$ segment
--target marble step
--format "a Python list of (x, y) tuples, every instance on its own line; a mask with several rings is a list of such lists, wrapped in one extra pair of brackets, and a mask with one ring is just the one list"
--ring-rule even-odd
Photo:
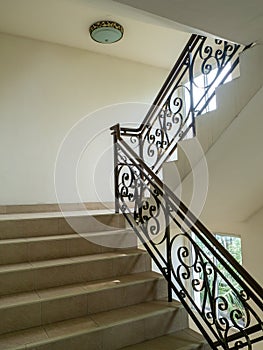
[(90, 315), (61, 322), (58, 322), (43, 326), (31, 328), (23, 331), (13, 332), (0, 336), (0, 346), (1, 350), (60, 350), (64, 349), (91, 350), (110, 350), (119, 349), (126, 346), (141, 342), (186, 328), (188, 323), (186, 312), (177, 302), (169, 303), (165, 301), (152, 301)]
[(123, 229), (101, 232), (96, 232), (79, 235), (75, 233), (71, 234), (58, 235), (23, 238), (4, 239), (0, 240), (0, 264), (10, 264), (35, 261), (70, 257), (91, 254), (95, 254), (113, 251), (118, 248), (129, 248), (137, 246), (137, 239), (133, 230)]
[(167, 296), (167, 287), (165, 279), (159, 274), (152, 272), (146, 272), (130, 275), (126, 275), (108, 279), (40, 290), (24, 293), (19, 293), (0, 297), (0, 313), (1, 317), (0, 326), (0, 334), (16, 331), (48, 324), (73, 318), (82, 317), (91, 314), (128, 306), (143, 302), (164, 298)]
[(83, 233), (107, 231), (111, 231), (115, 229), (124, 229), (125, 227), (124, 216), (107, 211), (95, 211), (94, 213), (89, 215), (84, 212), (76, 212), (64, 213), (64, 217), (62, 213), (40, 213), (16, 214), (0, 215), (0, 239), (23, 238), (64, 234), (71, 234), (76, 232)]
[(114, 210), (115, 206), (115, 202), (85, 202), (83, 203), (54, 203), (30, 204), (0, 205), (0, 214), (22, 214), (35, 213), (58, 212), (63, 211), (66, 212), (71, 212), (82, 211), (86, 210), (91, 211)]
[(147, 349), (156, 350), (164, 349), (181, 350), (211, 350), (211, 348), (206, 344), (202, 335), (189, 328), (185, 328), (187, 329), (182, 330), (150, 340), (137, 344), (122, 348), (125, 350), (143, 350)]
[(92, 281), (107, 278), (113, 278), (118, 276), (141, 272), (151, 271), (151, 260), (148, 254), (144, 251), (137, 249), (131, 250), (121, 250), (117, 252), (111, 252), (66, 258), (16, 264), (0, 265), (0, 295), (30, 291), (71, 284)]

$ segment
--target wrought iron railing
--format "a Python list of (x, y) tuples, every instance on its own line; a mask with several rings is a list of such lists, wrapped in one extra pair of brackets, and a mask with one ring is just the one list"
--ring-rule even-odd
[[(126, 141), (157, 175), (160, 171), (164, 162), (167, 161), (177, 148), (178, 142), (195, 134), (195, 117), (203, 113), (207, 108), (215, 95), (215, 87), (224, 83), (237, 66), (239, 62), (239, 54), (242, 49), (240, 45), (217, 39), (209, 39), (203, 36), (193, 34), (189, 40), (143, 121), (138, 128), (130, 128), (120, 127), (120, 134)], [(205, 78), (202, 83), (196, 83), (195, 77), (201, 75)]]
[[(175, 150), (179, 141), (195, 133), (195, 117), (205, 111), (215, 94), (215, 85), (223, 83), (238, 64), (239, 60), (238, 55), (241, 49), (239, 45), (217, 40), (211, 46), (205, 37), (192, 35), (181, 55), (141, 125), (137, 129), (127, 128), (120, 128), (119, 124), (112, 127), (114, 140), (115, 212), (121, 211), (168, 282), (168, 298), (170, 302), (174, 295), (180, 300), (212, 348), (218, 350), (225, 350), (246, 348), (251, 350), (254, 343), (263, 340), (262, 305), (263, 293), (262, 288), (216, 239), (214, 236), (163, 182), (157, 175), (163, 164)], [(198, 98), (194, 97), (194, 91), (197, 87), (194, 77), (198, 75), (198, 67), (205, 78), (201, 93)], [(212, 79), (208, 78), (212, 74)]]
[[(263, 306), (262, 302), (263, 292), (261, 287), (235, 259), (231, 256), (207, 229), (170, 190), (129, 146), (121, 137), (119, 125), (116, 125), (113, 132), (115, 141), (115, 155), (117, 178), (116, 189), (118, 201), (118, 206), (159, 269), (163, 274), (168, 283), (168, 298), (171, 302), (174, 293), (184, 306), (206, 339), (212, 349), (251, 349), (254, 343), (263, 340), (263, 327), (262, 318)], [(223, 285), (224, 289), (219, 287)]]

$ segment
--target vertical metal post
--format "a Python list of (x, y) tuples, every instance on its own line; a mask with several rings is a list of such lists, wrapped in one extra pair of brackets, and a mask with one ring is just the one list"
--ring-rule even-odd
[(192, 54), (189, 47), (188, 55), (189, 73), (190, 91), (190, 106), (192, 122), (192, 127), (193, 137), (197, 136), (196, 135), (195, 120), (195, 108), (194, 104), (193, 87), (194, 76), (193, 69), (193, 65)]
[(139, 150), (139, 155), (142, 160), (144, 160), (143, 157), (143, 145), (142, 140), (142, 136), (141, 132), (138, 136)]
[[(143, 173), (141, 171), (140, 176), (140, 181), (141, 179), (140, 188), (139, 198), (135, 199), (137, 200), (137, 205), (134, 207), (136, 208), (137, 206), (138, 213), (140, 220), (142, 217), (142, 210), (143, 192), (143, 186), (142, 182), (145, 180), (144, 177)], [(142, 136), (141, 132), (138, 136), (139, 150), (139, 156), (143, 161), (143, 145), (142, 140)], [(140, 167), (141, 169), (141, 166)]]
[(166, 245), (167, 265), (167, 269), (166, 273), (168, 285), (168, 302), (172, 302), (172, 267), (171, 248), (171, 240), (170, 225), (169, 208), (166, 200), (166, 206), (165, 204), (166, 209), (165, 216), (166, 229), (165, 227)]
[(117, 126), (116, 126), (112, 129), (114, 130), (112, 134), (113, 136), (114, 155), (114, 178), (115, 204), (115, 213), (119, 213), (119, 200), (118, 181), (118, 145), (117, 130)]

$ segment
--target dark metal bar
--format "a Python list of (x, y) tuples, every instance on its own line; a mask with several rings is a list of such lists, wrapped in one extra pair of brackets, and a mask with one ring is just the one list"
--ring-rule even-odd
[[(251, 334), (255, 333), (259, 331), (262, 331), (262, 325), (255, 325), (248, 328), (246, 328), (246, 334), (250, 335)], [(231, 342), (236, 340), (243, 336), (242, 332), (239, 332), (229, 336), (227, 339), (228, 342)], [(219, 346), (220, 344), (219, 342), (215, 342), (214, 344), (215, 346)], [(253, 340), (254, 339), (250, 340), (253, 341)], [(262, 338), (263, 336), (262, 337), (259, 338)]]
[[(137, 167), (139, 170), (138, 174), (142, 175), (144, 179), (151, 187), (157, 186), (156, 183), (159, 180), (158, 193), (165, 199), (165, 203), (169, 203), (171, 207), (170, 211), (168, 206), (166, 208), (165, 214), (172, 210), (178, 214), (188, 225), (192, 225), (180, 209), (178, 212), (178, 207), (175, 207), (171, 199), (166, 192), (166, 187), (155, 175), (145, 164), (143, 168), (140, 163), (141, 159), (134, 153), (135, 157), (133, 157), (131, 153), (134, 151), (125, 146), (127, 146), (120, 136), (119, 141), (119, 147), (132, 164), (133, 167)], [(195, 315), (184, 299), (186, 296), (194, 307), (195, 303), (193, 299), (185, 289), (185, 297), (181, 298), (180, 291), (177, 290), (176, 293), (184, 306), (187, 305), (186, 309), (202, 331), (206, 338), (209, 344), (213, 344), (212, 340), (208, 333), (203, 330), (203, 326), (200, 322), (195, 316)], [(169, 275), (167, 272), (168, 270), (172, 271), (173, 267), (169, 267), (169, 256), (167, 256), (165, 266), (157, 264), (169, 284), (170, 280)], [(213, 248), (209, 243), (204, 240), (210, 251), (222, 262), (226, 269), (229, 269), (229, 267)], [(217, 340), (218, 344), (225, 349), (228, 349), (225, 346), (226, 342), (220, 334), (218, 337), (212, 328), (210, 330), (214, 335)], [(210, 322), (205, 318), (202, 319), (208, 328), (208, 330), (211, 326)], [(141, 241), (148, 246), (147, 250), (151, 250), (151, 256), (155, 256), (154, 252), (152, 251), (146, 243), (144, 239)], [(131, 225), (134, 229), (137, 235), (140, 237), (135, 223)], [(210, 303), (212, 306), (214, 296), (209, 294)], [(251, 288), (248, 295), (254, 300), (255, 300), (253, 292), (251, 294)], [(202, 318), (203, 313), (197, 308), (198, 313)], [(166, 238), (170, 243), (170, 238), (167, 234)], [(152, 242), (151, 243), (153, 248), (156, 252), (156, 246), (155, 248)], [(173, 290), (175, 287), (173, 283), (171, 283)], [(209, 284), (207, 280), (206, 284), (208, 289)], [(217, 349), (218, 347), (212, 346), (213, 349)], [(232, 272), (231, 268), (229, 271), (236, 277)], [(217, 245), (222, 246), (216, 241)], [(168, 251), (170, 250), (170, 246), (168, 246)], [(244, 284), (242, 279), (240, 283)], [(182, 289), (184, 285), (180, 284)], [(247, 290), (246, 284), (244, 290)], [(143, 225), (143, 220), (140, 225)], [(158, 251), (157, 255), (161, 254)]]
[[(219, 84), (223, 83), (239, 63), (237, 56), (228, 72), (220, 76), (226, 65), (238, 51), (240, 46), (219, 40), (214, 40), (217, 45), (223, 44), (223, 50), (219, 49), (213, 54), (213, 48), (205, 43), (206, 38), (202, 36), (192, 35), (142, 123), (137, 129), (129, 128), (120, 128), (119, 124), (113, 126), (114, 154), (115, 208), (116, 212), (122, 211), (126, 219), (167, 281), (168, 291), (168, 301), (172, 301), (172, 293), (175, 293), (206, 339), (211, 348), (217, 350), (222, 349), (229, 350), (248, 346), (263, 339), (263, 336), (254, 335), (263, 329), (262, 321), (257, 310), (263, 311), (263, 289), (217, 240), (213, 235), (165, 184), (156, 176), (164, 161), (168, 159), (177, 147), (178, 142), (183, 139), (191, 129), (195, 136), (195, 116), (202, 113), (215, 95), (215, 91), (209, 92), (220, 75)], [(197, 103), (194, 102), (194, 64), (199, 55), (202, 62), (202, 71), (204, 75), (210, 73), (213, 67), (208, 61), (213, 56), (217, 63), (218, 72), (211, 82), (206, 78), (204, 82), (204, 93)], [(177, 89), (186, 87), (180, 83), (188, 70), (189, 77), (190, 111), (182, 117), (181, 110), (183, 97)], [(228, 300), (222, 295), (217, 296), (218, 281), (223, 281), (238, 301), (233, 300), (233, 309), (229, 309)], [(174, 242), (181, 235), (189, 243), (177, 249), (178, 266), (173, 266)], [(164, 212), (165, 224), (163, 236), (157, 244), (150, 236), (160, 233), (161, 227), (157, 217)], [(139, 147), (138, 155), (121, 137), (134, 136), (138, 137)], [(180, 234), (171, 237), (170, 226), (171, 221), (175, 223), (180, 230)], [(150, 168), (143, 159), (146, 153), (156, 156)], [(192, 291), (202, 293), (202, 301), (196, 302)], [(166, 243), (166, 253), (159, 251), (158, 244)], [(241, 330), (229, 336), (228, 330), (236, 328)], [(169, 131), (177, 124), (174, 134), (169, 135)], [(186, 279), (191, 282), (190, 291), (186, 286)], [(223, 312), (228, 312), (231, 322), (226, 319)], [(195, 256), (195, 262), (190, 262), (190, 253)], [(187, 230), (192, 231), (198, 239), (194, 239)], [(214, 262), (215, 258), (221, 264), (219, 268)], [(232, 349), (230, 343), (236, 341)], [(196, 309), (197, 314), (193, 311), (192, 306)], [(251, 299), (255, 304), (250, 305)], [(206, 248), (201, 250), (202, 245)]]
[(119, 125), (117, 124), (111, 128), (113, 137), (114, 156), (114, 183), (115, 201), (115, 213), (119, 213), (120, 208), (119, 207), (119, 200), (118, 181), (118, 166), (117, 147), (118, 137), (117, 133), (119, 133)]
[(195, 135), (195, 109), (194, 102), (193, 85), (194, 76), (193, 67), (193, 61), (192, 54), (189, 50), (189, 75), (190, 93), (190, 111), (192, 120), (193, 132), (194, 137)]
[(196, 45), (199, 39), (204, 37), (194, 34), (192, 34), (184, 49), (177, 60), (173, 68), (166, 79), (163, 85), (158, 94), (154, 100), (151, 107), (143, 121), (139, 127), (134, 129), (132, 128), (121, 128), (122, 132), (136, 132), (134, 133), (140, 132), (145, 128), (154, 111), (155, 111), (156, 106), (159, 106), (159, 104), (163, 97), (169, 89), (179, 71), (185, 63), (185, 59), (186, 59), (188, 55), (188, 51), (193, 49)]
[[(158, 155), (151, 166), (157, 174), (162, 167), (163, 162), (169, 158), (176, 148), (174, 144), (185, 138), (188, 133), (191, 129), (194, 137), (196, 133), (195, 126), (195, 117), (203, 112), (207, 107), (215, 95), (215, 91), (212, 91), (215, 80), (220, 84), (224, 83), (226, 79), (232, 72), (239, 62), (238, 56), (234, 61), (229, 71), (225, 74), (224, 70), (227, 63), (231, 61), (238, 52), (240, 45), (222, 41), (216, 39), (214, 45), (223, 45), (223, 48), (216, 49), (206, 43), (207, 37), (196, 35), (192, 35), (179, 58), (149, 110), (141, 125), (137, 128), (120, 128), (121, 135), (128, 137), (135, 136), (142, 136), (144, 132), (143, 148), (153, 148), (152, 141), (155, 137), (158, 144), (158, 138), (154, 133), (155, 127), (161, 129), (157, 126), (160, 112), (166, 104), (173, 103), (172, 98), (175, 91), (181, 87), (185, 87), (186, 82), (180, 83), (186, 71), (188, 71), (188, 77), (190, 84), (190, 111), (184, 122), (176, 134), (171, 136), (165, 146), (162, 145), (162, 151)], [(217, 63), (217, 72), (216, 76), (208, 86), (204, 87), (204, 91), (199, 101), (195, 103), (193, 97), (194, 90), (193, 90), (196, 62), (202, 66), (204, 76), (212, 70), (212, 66), (209, 60), (212, 56)], [(190, 116), (192, 120), (189, 127), (187, 126), (187, 132), (185, 132), (185, 126), (190, 120)], [(178, 133), (185, 135), (177, 139)]]
[(165, 221), (166, 225), (165, 229), (166, 245), (166, 250), (167, 268), (167, 272), (166, 270), (167, 275), (167, 279), (168, 283), (167, 282), (168, 292), (168, 301), (172, 303), (172, 266), (171, 247), (171, 241), (170, 224), (169, 209), (167, 206), (167, 202), (166, 202)]
[[(191, 229), (192, 228), (197, 227), (210, 242), (211, 246), (210, 246), (216, 256), (225, 264), (225, 260), (224, 262), (219, 255), (212, 247), (214, 246), (222, 255), (240, 274), (247, 282), (259, 295), (263, 295), (263, 289), (252, 277), (232, 256), (228, 251), (223, 248), (223, 247), (209, 231), (181, 201), (155, 174), (137, 155), (120, 136), (119, 141), (123, 148), (129, 152), (136, 161), (140, 164), (141, 168), (147, 171), (147, 172), (157, 185), (162, 188), (168, 197), (173, 203), (178, 205), (175, 209), (178, 215), (180, 210), (182, 211), (184, 220), (189, 223)], [(254, 300), (258, 305), (262, 307), (262, 304), (256, 295), (253, 293)], [(237, 278), (239, 283), (245, 287), (243, 280), (242, 281), (238, 275), (234, 276)], [(230, 273), (235, 273), (227, 264), (225, 268), (230, 269)], [(199, 237), (205, 242), (202, 236), (200, 234)]]

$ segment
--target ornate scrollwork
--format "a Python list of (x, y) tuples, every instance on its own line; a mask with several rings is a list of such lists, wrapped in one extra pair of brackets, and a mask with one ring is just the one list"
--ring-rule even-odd
[[(234, 67), (238, 61), (238, 56), (240, 45), (217, 39), (213, 41), (206, 39), (201, 41), (198, 47), (193, 54), (192, 63), (190, 67), (190, 70), (192, 78), (190, 81), (191, 90), (194, 97), (194, 110), (196, 115), (204, 113), (215, 95), (215, 89), (218, 85), (223, 84), (232, 71), (232, 67)], [(196, 75), (199, 79), (195, 79)]]
[(171, 143), (177, 143), (181, 140), (185, 133), (189, 124), (190, 116), (190, 92), (188, 87), (183, 85), (178, 85), (173, 90), (159, 111), (155, 119), (149, 127), (142, 139), (143, 158), (144, 158), (148, 165), (154, 168), (165, 154), (171, 145)]
[[(194, 127), (192, 116), (203, 109), (206, 105), (216, 80), (224, 81), (227, 74), (224, 70), (229, 62), (235, 60), (240, 46), (217, 39), (211, 44), (203, 37), (199, 37), (198, 43), (192, 48), (187, 48), (184, 62), (177, 67), (179, 72), (173, 82), (168, 83), (169, 88), (163, 92), (162, 99), (143, 127), (131, 132), (127, 128), (122, 136), (129, 137), (130, 147), (118, 135), (118, 127), (114, 136), (117, 141), (115, 149), (115, 165), (116, 199), (121, 210), (167, 280), (168, 284), (204, 333), (213, 349), (228, 350), (245, 348), (251, 350), (254, 342), (263, 338), (262, 309), (263, 311), (261, 290), (251, 276), (247, 278), (247, 274), (220, 245), (206, 228), (188, 210), (160, 180), (156, 174), (162, 163), (176, 146), (179, 140), (183, 139)], [(203, 90), (200, 99), (193, 103), (193, 91), (198, 88)], [(192, 79), (200, 71), (205, 78), (200, 86)], [(175, 230), (172, 237), (169, 229), (171, 221)], [(252, 288), (244, 276), (254, 283)], [(151, 167), (153, 172), (145, 164)], [(161, 250), (159, 244), (163, 244)], [(228, 262), (232, 261), (233, 266)]]
[[(168, 85), (167, 89), (163, 92), (161, 101), (158, 101), (158, 105), (152, 107), (152, 112), (148, 121), (141, 129), (139, 134), (130, 136), (130, 141), (136, 148), (138, 155), (142, 157), (146, 164), (158, 173), (164, 161), (169, 158), (176, 148), (179, 141), (194, 134), (195, 124), (194, 118), (205, 111), (209, 102), (213, 97), (215, 93), (215, 87), (223, 83), (232, 70), (228, 65), (234, 63), (238, 58), (238, 54), (240, 45), (217, 39), (210, 39), (200, 36), (196, 45), (187, 49), (183, 64), (178, 61), (178, 73)], [(198, 82), (194, 77), (202, 77)]]
[[(242, 288), (233, 277), (227, 277), (228, 275), (222, 266), (218, 267), (208, 250), (201, 247), (194, 240), (189, 233), (184, 233), (185, 245), (178, 247), (175, 240), (183, 235), (178, 235), (173, 239), (172, 244), (173, 255), (176, 254), (178, 263), (176, 269), (173, 268), (173, 275), (180, 288), (180, 295), (184, 295), (185, 300), (187, 298), (199, 313), (212, 330), (216, 337), (225, 346), (224, 349), (228, 349), (227, 342), (223, 339), (228, 339), (229, 335), (235, 332), (240, 332), (240, 338), (245, 337), (248, 345), (249, 335), (246, 331), (254, 322), (261, 324), (260, 318), (256, 315), (251, 307), (248, 303), (250, 299), (249, 295)], [(237, 349), (242, 345), (244, 341), (239, 340), (235, 342)], [(224, 292), (220, 287), (220, 283), (224, 283)], [(197, 299), (193, 294), (198, 295)], [(193, 291), (189, 291), (189, 286)]]
[(157, 188), (152, 188), (150, 184), (143, 180), (139, 168), (129, 163), (127, 157), (119, 150), (118, 155), (118, 159), (121, 160), (118, 167), (118, 190), (120, 201), (122, 204), (122, 209), (126, 211), (128, 208), (132, 208), (132, 213), (135, 225), (139, 225), (143, 232), (146, 240), (155, 240), (155, 244), (157, 245), (163, 242), (166, 228), (168, 224), (166, 221), (167, 217), (161, 193)]
[[(152, 176), (133, 159), (128, 156), (122, 149), (117, 147), (118, 153), (118, 191), (121, 211), (130, 215), (130, 222), (144, 244), (151, 247), (160, 258), (166, 276), (171, 272), (173, 288), (178, 298), (188, 304), (198, 312), (202, 324), (210, 330), (216, 350), (222, 349), (227, 350), (244, 347), (248, 350), (252, 349), (250, 334), (248, 330), (256, 324), (262, 330), (262, 321), (253, 307), (251, 291), (232, 275), (227, 262), (220, 258), (218, 263), (205, 236), (201, 241), (199, 235), (186, 231), (182, 231), (183, 226), (178, 217), (176, 206), (171, 197), (166, 194), (164, 189), (156, 184)], [(170, 239), (166, 230), (171, 220), (181, 230)], [(156, 248), (163, 243), (169, 248), (168, 255), (172, 258), (169, 266), (167, 258)]]

